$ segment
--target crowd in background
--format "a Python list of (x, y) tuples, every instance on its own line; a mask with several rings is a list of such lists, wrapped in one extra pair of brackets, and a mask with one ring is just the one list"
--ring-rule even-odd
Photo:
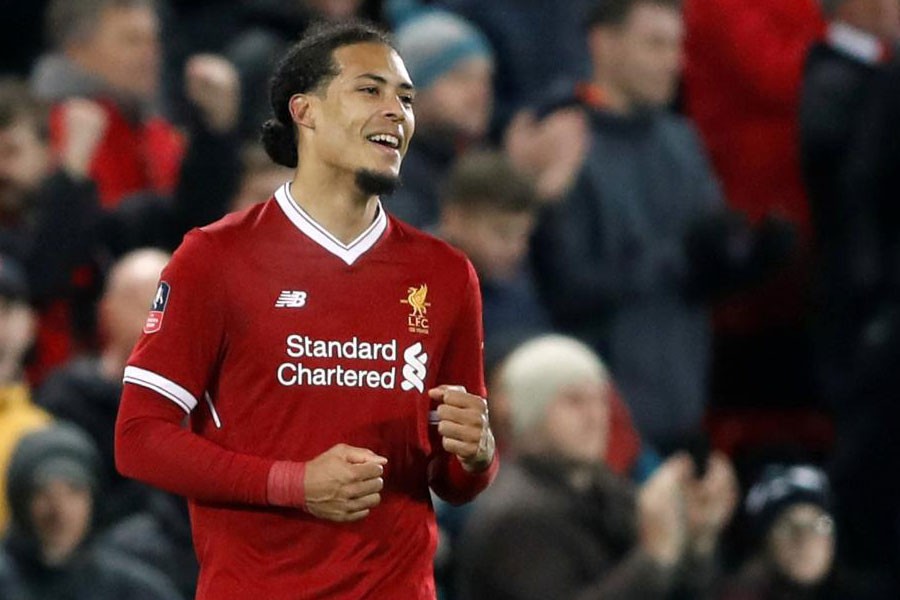
[(5, 0), (0, 21), (0, 394), (0, 597), (7, 599), (192, 599), (197, 571), (185, 502), (122, 477), (115, 470), (113, 433), (124, 366), (144, 324), (160, 271), (186, 231), (267, 199), (293, 173), (271, 161), (258, 142), (260, 125), (269, 117), (268, 78), (278, 57), (315, 21), (366, 18), (388, 28), (416, 86), (416, 132), (403, 165), (401, 189), (382, 201), (390, 213), (459, 247), (480, 275), (492, 426), (504, 461), (498, 481), (470, 507), (436, 504), (442, 536), (434, 567), (443, 599), (720, 598), (900, 598), (900, 438), (893, 430), (900, 417), (900, 220), (900, 0), (203, 0)]

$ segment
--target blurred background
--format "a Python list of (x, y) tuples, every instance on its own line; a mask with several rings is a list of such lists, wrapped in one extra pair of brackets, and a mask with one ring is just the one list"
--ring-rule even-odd
[(442, 535), (435, 566), (441, 598), (898, 598), (900, 559), (900, 315), (900, 0), (105, 0), (1, 0), (0, 5), (0, 493), (0, 597), (15, 600), (66, 598), (193, 598), (197, 572), (185, 502), (118, 476), (113, 462), (113, 430), (125, 362), (143, 326), (160, 271), (186, 231), (265, 200), (293, 173), (269, 160), (259, 142), (260, 124), (269, 117), (268, 78), (279, 56), (314, 22), (363, 18), (388, 28), (416, 86), (417, 129), (402, 170), (402, 188), (382, 201), (391, 214), (450, 242), (468, 255), (480, 276), (492, 421), (509, 475), (464, 510), (436, 503)]

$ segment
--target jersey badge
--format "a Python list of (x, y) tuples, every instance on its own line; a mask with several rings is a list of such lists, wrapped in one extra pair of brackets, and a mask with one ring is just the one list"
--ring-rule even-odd
[(418, 287), (409, 287), (407, 290), (407, 297), (399, 302), (406, 304), (410, 307), (410, 313), (407, 317), (407, 324), (409, 332), (414, 333), (429, 334), (429, 321), (427, 315), (427, 310), (431, 303), (427, 301), (428, 288), (427, 284), (423, 283)]
[(169, 297), (170, 287), (168, 283), (161, 281), (158, 287), (155, 295), (146, 321), (143, 330), (145, 334), (155, 333), (161, 329), (164, 315)]

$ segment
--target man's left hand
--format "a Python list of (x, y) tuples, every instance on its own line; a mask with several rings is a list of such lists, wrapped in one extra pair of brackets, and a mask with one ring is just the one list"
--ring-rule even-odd
[(438, 431), (442, 437), (443, 448), (457, 457), (468, 472), (479, 472), (488, 468), (493, 460), (495, 445), (489, 422), (487, 401), (483, 398), (469, 393), (462, 386), (442, 385), (427, 392), (431, 398), (442, 402), (437, 409), (438, 421)]

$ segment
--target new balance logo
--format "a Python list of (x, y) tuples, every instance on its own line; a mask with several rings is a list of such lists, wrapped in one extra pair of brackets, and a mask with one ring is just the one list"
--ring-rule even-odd
[(424, 381), (427, 372), (426, 365), (429, 356), (424, 351), (422, 344), (417, 342), (405, 350), (403, 356), (405, 364), (402, 369), (402, 374), (404, 379), (401, 384), (401, 388), (405, 391), (409, 391), (415, 389), (424, 394)]
[(305, 306), (307, 297), (307, 292), (303, 291), (297, 291), (283, 290), (280, 294), (274, 305), (277, 308), (299, 308)]

